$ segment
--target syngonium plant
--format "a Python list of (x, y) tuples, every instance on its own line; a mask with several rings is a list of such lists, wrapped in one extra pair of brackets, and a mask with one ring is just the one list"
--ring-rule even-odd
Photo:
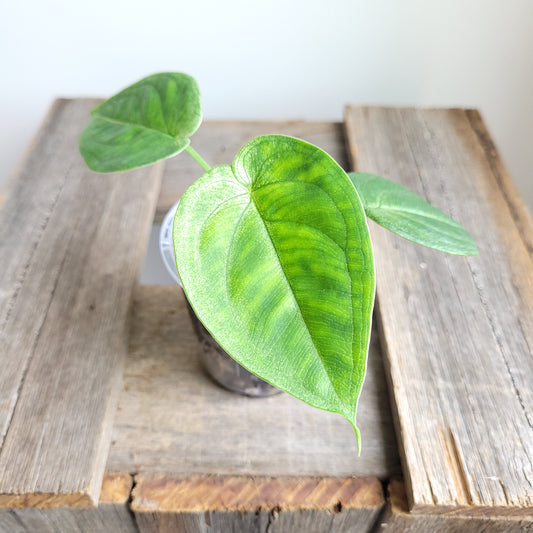
[(379, 176), (361, 173), (346, 173), (326, 152), (302, 140), (277, 134), (253, 138), (238, 151), (232, 164), (210, 167), (190, 145), (190, 138), (203, 120), (199, 90), (194, 78), (182, 73), (154, 74), (128, 87), (93, 110), (92, 119), (81, 136), (80, 151), (90, 169), (100, 172), (117, 172), (143, 166), (187, 151), (206, 171), (183, 195), (174, 219), (173, 236), (177, 270), (188, 301), (209, 332), (235, 360), (255, 375), (315, 407), (343, 415), (354, 429), (360, 451), (361, 439), (356, 423), (356, 409), (365, 374), (375, 290), (374, 258), (366, 217), (412, 241), (450, 254), (475, 255), (478, 249), (463, 227), (410, 191)]

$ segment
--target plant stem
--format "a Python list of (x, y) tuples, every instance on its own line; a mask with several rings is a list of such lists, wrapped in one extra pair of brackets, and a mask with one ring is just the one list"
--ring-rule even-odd
[(189, 145), (185, 150), (205, 171), (209, 171), (211, 168), (199, 154)]

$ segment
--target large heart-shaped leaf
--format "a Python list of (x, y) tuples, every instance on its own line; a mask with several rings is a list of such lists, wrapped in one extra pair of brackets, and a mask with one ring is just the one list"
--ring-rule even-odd
[(372, 248), (364, 211), (354, 187), (343, 170), (323, 151), (303, 141), (288, 137), (271, 135), (253, 139), (240, 150), (232, 166), (215, 166), (188, 189), (180, 202), (174, 224), (174, 242), (178, 272), (190, 303), (205, 326), (230, 355), (246, 368), (265, 380), (316, 407), (342, 414), (351, 422), (359, 439), (356, 423), (356, 407), (365, 372), (375, 286)]
[(189, 136), (193, 134), (200, 125), (202, 117), (199, 88), (195, 80), (188, 75), (181, 73), (160, 73), (145, 78), (127, 88), (103, 103), (92, 112), (93, 118), (82, 134), (80, 141), (80, 151), (89, 167), (97, 172), (112, 172), (134, 168), (152, 163), (179, 153), (189, 145)]
[(382, 177), (370, 174), (360, 173), (348, 173), (349, 176), (358, 192), (368, 217), (389, 230), (407, 239), (430, 248), (457, 255), (474, 255), (478, 253), (477, 247), (468, 232), (458, 223), (411, 191)]

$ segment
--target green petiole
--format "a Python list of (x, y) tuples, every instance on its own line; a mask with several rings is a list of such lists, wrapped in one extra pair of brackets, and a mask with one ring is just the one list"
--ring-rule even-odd
[(212, 169), (199, 154), (189, 145), (185, 150), (205, 171), (208, 171)]

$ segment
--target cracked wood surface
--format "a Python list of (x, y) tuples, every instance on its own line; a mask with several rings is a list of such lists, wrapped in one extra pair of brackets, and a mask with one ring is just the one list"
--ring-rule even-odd
[(57, 100), (45, 120), (18, 173), (8, 185), (5, 204), (0, 211), (0, 408), (0, 507), (90, 506), (96, 504), (102, 483), (113, 417), (119, 395), (127, 341), (126, 326), (132, 291), (138, 276), (155, 209), (161, 176), (159, 167), (122, 174), (97, 175), (87, 169), (78, 152), (78, 138), (95, 100)]
[(387, 506), (385, 511), (378, 519), (373, 533), (401, 532), (406, 533), (489, 533), (533, 533), (533, 517), (501, 517), (481, 516), (477, 517), (463, 516), (454, 512), (428, 515), (409, 512), (403, 480), (394, 477), (387, 485)]
[(533, 515), (533, 299), (532, 222), (506, 173), (477, 111), (348, 107), (346, 113), (347, 141), (357, 170), (379, 174), (407, 186), (463, 224), (473, 236), (479, 248), (479, 256), (467, 258), (449, 256), (419, 247), (372, 224), (371, 231), (376, 254), (378, 318), (385, 360), (409, 504), (413, 512), (429, 513), (456, 512), (472, 516), (508, 515), (528, 517)]
[(129, 474), (113, 473), (106, 473), (103, 480), (98, 507), (94, 508), (71, 508), (67, 507), (51, 508), (26, 508), (0, 509), (0, 532), (5, 533), (139, 533), (129, 506), (133, 482), (133, 478)]
[(272, 478), (233, 476), (191, 476), (141, 475), (136, 476), (136, 485), (133, 492), (132, 508), (141, 533), (151, 533), (161, 531), (196, 531), (200, 532), (217, 531), (235, 531), (311, 533), (350, 531), (366, 532), (371, 530), (384, 505), (382, 486), (376, 478), (310, 478), (306, 477), (290, 478)]

